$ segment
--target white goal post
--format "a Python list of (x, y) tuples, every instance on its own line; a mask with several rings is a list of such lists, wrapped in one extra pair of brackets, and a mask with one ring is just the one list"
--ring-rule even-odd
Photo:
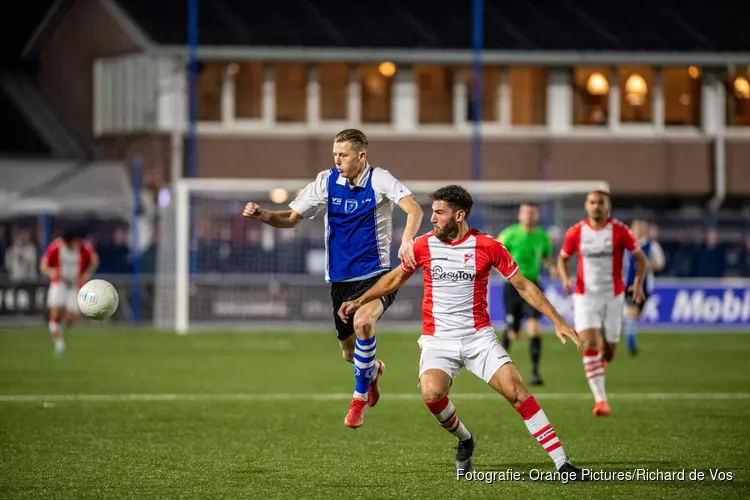
[[(273, 210), (285, 210), (291, 200), (311, 180), (253, 179), (199, 179), (181, 179), (175, 183), (172, 202), (162, 210), (155, 304), (155, 323), (156, 327), (184, 333), (200, 327), (242, 326), (251, 329), (263, 328), (275, 323), (293, 322), (310, 325), (332, 322), (329, 299), (323, 295), (326, 284), (321, 271), (323, 233), (321, 220), (304, 221), (294, 230), (275, 229), (253, 221), (240, 221), (245, 202), (254, 201)], [(560, 231), (582, 216), (583, 194), (593, 190), (609, 190), (609, 184), (602, 181), (403, 181), (426, 210), (420, 233), (429, 230), (429, 194), (444, 185), (457, 184), (466, 187), (480, 208), (485, 230), (493, 234), (514, 223), (518, 204), (524, 201), (535, 201), (544, 207), (546, 226)], [(396, 219), (403, 215), (398, 208), (394, 208), (394, 242), (401, 241), (397, 233), (404, 225)], [(401, 319), (417, 319), (419, 311), (415, 311), (418, 294)]]

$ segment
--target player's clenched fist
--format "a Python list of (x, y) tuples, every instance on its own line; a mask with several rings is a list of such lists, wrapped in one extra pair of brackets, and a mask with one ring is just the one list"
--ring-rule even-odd
[(261, 207), (257, 204), (252, 202), (246, 204), (243, 212), (243, 216), (251, 219), (260, 220), (263, 211)]
[(342, 321), (346, 323), (351, 315), (352, 315), (362, 306), (355, 301), (347, 301), (342, 304), (338, 311), (338, 315)]

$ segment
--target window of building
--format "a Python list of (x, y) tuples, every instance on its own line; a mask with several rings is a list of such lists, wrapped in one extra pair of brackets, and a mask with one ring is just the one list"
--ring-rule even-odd
[(610, 77), (611, 71), (608, 67), (580, 67), (573, 70), (573, 89), (574, 93), (573, 106), (574, 125), (606, 126), (608, 122), (609, 108)]
[(662, 79), (664, 102), (665, 125), (700, 126), (701, 96), (701, 70), (693, 65), (689, 67), (668, 67), (662, 69)]
[(275, 69), (276, 97), (276, 122), (305, 122), (307, 118), (307, 97), (308, 67), (304, 64), (276, 64)]
[(736, 72), (729, 80), (729, 85), (726, 92), (727, 110), (727, 125), (732, 126), (750, 126), (750, 69), (746, 69)]
[(203, 121), (221, 121), (221, 108), (222, 92), (223, 74), (225, 66), (225, 62), (211, 62), (201, 62), (198, 69), (197, 84), (197, 110), (198, 120)]
[[(488, 66), (484, 66), (482, 70), (482, 81), (481, 118), (483, 122), (495, 122), (499, 121), (499, 112), (498, 114), (499, 102), (500, 68)], [(463, 73), (467, 88), (467, 117), (469, 121), (473, 121), (474, 117), (474, 107), (473, 103), (474, 89), (474, 72), (472, 68), (464, 68)]]
[(545, 125), (546, 118), (547, 69), (538, 67), (510, 67), (509, 72), (509, 78), (511, 90), (511, 124), (516, 125)]
[(425, 65), (414, 65), (414, 71), (415, 79), (418, 85), (419, 99), (419, 123), (434, 124), (438, 123), (449, 124), (453, 122), (453, 98), (454, 70), (448, 66)]
[(631, 66), (623, 66), (618, 69), (618, 81), (620, 92), (620, 121), (623, 123), (651, 123), (653, 119), (653, 70), (651, 67)]
[(317, 66), (317, 70), (320, 96), (320, 118), (323, 120), (346, 120), (348, 113), (348, 90), (350, 75), (348, 64), (342, 63), (325, 63)]
[(363, 65), (359, 67), (359, 75), (361, 86), (361, 120), (365, 123), (390, 123), (391, 119), (392, 78), (395, 73), (396, 69), (392, 64), (386, 63), (382, 63), (379, 65)]
[(241, 119), (260, 119), (262, 114), (262, 106), (263, 64), (259, 62), (239, 62), (230, 65), (229, 70), (233, 75), (234, 79), (235, 93), (235, 117)]

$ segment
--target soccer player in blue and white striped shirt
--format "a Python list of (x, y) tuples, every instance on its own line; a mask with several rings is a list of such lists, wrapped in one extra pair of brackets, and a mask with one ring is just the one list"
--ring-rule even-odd
[(358, 310), (352, 321), (344, 322), (336, 315), (342, 303), (356, 299), (372, 287), (382, 275), (390, 271), (390, 248), (392, 237), (392, 210), (395, 203), (408, 214), (398, 257), (408, 265), (415, 266), (413, 246), (424, 213), (409, 190), (386, 170), (370, 166), (367, 157), (367, 139), (364, 133), (356, 129), (346, 129), (335, 136), (333, 148), (334, 168), (320, 172), (314, 181), (307, 185), (286, 211), (269, 211), (252, 202), (246, 205), (243, 215), (278, 228), (294, 228), (301, 220), (324, 214), (326, 253), (326, 281), (330, 283), (334, 320), (344, 359), (354, 365), (355, 389), (345, 422), (346, 427), (357, 428), (363, 424), (365, 407), (375, 405), (380, 397), (379, 378), (385, 366), (382, 361), (375, 359), (376, 350), (375, 323), (395, 300), (395, 292)]
[(637, 352), (636, 338), (638, 330), (641, 313), (653, 289), (654, 283), (654, 273), (663, 270), (665, 263), (665, 258), (663, 250), (658, 242), (650, 238), (648, 234), (649, 228), (647, 220), (637, 219), (631, 223), (631, 230), (648, 260), (648, 268), (644, 284), (645, 299), (639, 303), (634, 302), (630, 288), (634, 282), (636, 267), (632, 254), (627, 253), (625, 257), (625, 268), (626, 306), (623, 325), (628, 350), (631, 356), (635, 356)]

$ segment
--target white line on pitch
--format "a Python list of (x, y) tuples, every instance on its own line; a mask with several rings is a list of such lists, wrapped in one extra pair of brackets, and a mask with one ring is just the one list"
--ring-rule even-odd
[[(351, 393), (305, 393), (301, 394), (283, 393), (239, 393), (235, 394), (14, 394), (0, 395), (0, 402), (157, 402), (180, 401), (257, 401), (312, 400), (348, 400), (352, 397)], [(750, 393), (616, 393), (608, 395), (610, 399), (631, 400), (733, 400), (750, 399)], [(592, 399), (591, 393), (534, 393), (538, 399)], [(501, 398), (498, 394), (491, 392), (485, 393), (455, 393), (450, 396), (458, 400), (488, 400)], [(384, 393), (381, 397), (385, 400), (418, 400), (422, 397), (417, 393)]]

